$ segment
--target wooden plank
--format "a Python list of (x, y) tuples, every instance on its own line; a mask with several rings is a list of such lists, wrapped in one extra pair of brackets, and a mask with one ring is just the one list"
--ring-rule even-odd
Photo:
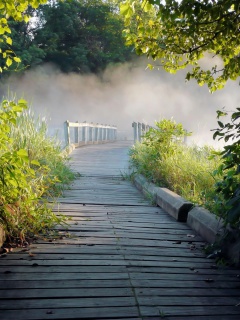
[[(76, 253), (72, 254), (68, 253), (57, 253), (53, 252), (49, 254), (41, 253), (37, 253), (32, 251), (27, 254), (20, 254), (12, 255), (6, 259), (5, 259), (9, 264), (18, 265), (19, 260), (30, 261), (53, 260), (66, 260), (64, 261), (73, 260), (85, 260), (83, 261), (90, 260), (119, 260), (123, 258), (120, 252), (117, 254), (100, 254), (96, 251), (89, 253)], [(158, 255), (148, 255), (144, 256), (135, 254), (128, 255), (127, 252), (124, 255), (124, 260), (135, 261), (164, 261), (175, 262), (179, 261), (184, 262), (201, 262), (206, 263), (206, 257), (195, 257), (192, 255), (188, 257), (182, 257), (176, 254), (171, 255), (171, 253), (165, 254), (158, 253)]]
[(31, 288), (35, 289), (44, 288), (53, 288), (51, 289), (60, 288), (130, 288), (131, 286), (129, 278), (123, 278), (119, 279), (113, 278), (108, 280), (104, 279), (99, 280), (99, 276), (95, 279), (86, 279), (83, 275), (80, 279), (76, 277), (71, 280), (68, 278), (63, 280), (62, 277), (57, 280), (52, 279), (56, 277), (49, 277), (49, 281), (43, 280), (39, 280), (39, 278), (35, 278), (35, 280), (31, 280), (23, 281), (24, 280), (12, 281), (7, 280), (1, 281), (0, 279), (0, 288), (10, 289), (19, 288), (31, 289)]
[(217, 315), (221, 315), (221, 316), (225, 315), (226, 319), (227, 320), (229, 315), (239, 315), (239, 307), (235, 306), (208, 306), (210, 305), (204, 306), (177, 306), (173, 307), (167, 306), (162, 307), (150, 306), (141, 306), (140, 304), (140, 311), (142, 316), (160, 316), (161, 314), (165, 316), (165, 317), (174, 316), (196, 316), (194, 317), (198, 316), (196, 315), (207, 316), (210, 320), (212, 315), (217, 316)]
[(171, 297), (176, 297), (180, 296), (185, 298), (186, 299), (189, 297), (235, 297), (239, 298), (239, 289), (219, 288), (208, 288), (207, 290), (204, 288), (183, 288), (179, 289), (173, 288), (135, 288), (135, 291), (138, 297), (144, 296), (145, 297), (153, 298), (162, 297), (166, 297), (171, 300), (173, 298)]
[(50, 310), (43, 308), (39, 309), (11, 310), (5, 310), (0, 313), (1, 320), (39, 320), (52, 319), (56, 320), (63, 319), (121, 319), (127, 319), (130, 317), (138, 317), (138, 310), (136, 306), (132, 307), (118, 307), (86, 308), (55, 308)]
[(229, 306), (233, 307), (240, 303), (240, 297), (226, 297), (228, 296), (221, 297), (209, 296), (205, 297), (201, 296), (193, 297), (195, 296), (188, 296), (187, 298), (183, 296), (171, 296), (171, 298), (164, 296), (151, 297), (147, 296), (149, 297), (138, 297), (138, 301), (139, 305), (144, 306), (150, 306), (159, 307), (170, 306), (174, 307), (174, 308), (178, 306), (180, 307), (187, 306), (187, 307), (192, 306), (192, 307), (197, 306), (222, 306), (220, 307)]
[[(151, 260), (153, 261), (137, 260), (125, 260), (121, 259), (117, 260), (74, 260), (37, 260), (31, 259), (33, 260), (4, 260), (4, 266), (7, 267), (27, 266), (36, 268), (40, 267), (57, 266), (71, 266), (69, 267), (78, 266), (129, 266), (133, 267), (134, 266), (154, 267), (189, 268), (194, 268), (196, 265), (193, 260), (188, 262), (184, 261), (171, 261), (171, 266), (169, 261), (157, 261)], [(211, 261), (206, 261), (202, 262), (198, 262), (198, 268), (208, 268), (212, 265)]]
[[(124, 280), (125, 279), (129, 279), (128, 273), (123, 273), (105, 272), (107, 273), (96, 272), (89, 270), (91, 272), (68, 272), (67, 272), (66, 268), (64, 272), (31, 272), (33, 273), (28, 272), (22, 273), (24, 272), (12, 272), (5, 274), (0, 274), (0, 281), (7, 283), (6, 286), (7, 288), (7, 285), (11, 286), (13, 282), (16, 283), (16, 287), (23, 279), (27, 286), (31, 281), (39, 281), (37, 280), (46, 281), (53, 281), (58, 280), (56, 281), (63, 280), (76, 280), (103, 280), (107, 280), (112, 279), (118, 281), (118, 279)], [(0, 287), (3, 288), (5, 287)]]
[(49, 309), (54, 308), (85, 308), (83, 307), (91, 308), (114, 307), (127, 307), (136, 305), (135, 298), (130, 296), (126, 297), (118, 297), (120, 296), (114, 297), (100, 297), (102, 296), (88, 297), (89, 296), (78, 298), (72, 298), (70, 295), (70, 298), (64, 298), (58, 299), (54, 298), (48, 299), (42, 298), (44, 299), (20, 299), (16, 300), (14, 297), (14, 304), (12, 300), (3, 300), (0, 306), (0, 310), (8, 309), (12, 310), (25, 309), (34, 309), (43, 307)]
[(86, 272), (101, 273), (107, 272), (112, 273), (123, 273), (127, 271), (126, 267), (122, 266), (112, 266), (114, 265), (109, 266), (105, 265), (106, 266), (85, 266), (87, 265), (79, 266), (74, 266), (70, 265), (66, 266), (39, 266), (41, 265), (36, 266), (30, 265), (32, 266), (0, 266), (0, 273), (3, 277), (7, 277), (12, 273), (36, 273), (40, 272), (51, 273), (77, 273), (75, 272), (84, 273)]
[(24, 299), (30, 299), (37, 298), (35, 299), (46, 298), (56, 298), (85, 297), (91, 296), (92, 297), (129, 297), (133, 295), (131, 288), (119, 288), (116, 290), (113, 288), (101, 288), (97, 290), (97, 288), (61, 288), (53, 289), (55, 288), (39, 289), (26, 289), (22, 288), (21, 290), (13, 290), (9, 289), (5, 290), (0, 290), (0, 299), (22, 299), (24, 296)]
[(223, 281), (219, 280), (211, 281), (212, 279), (207, 278), (204, 280), (200, 281), (196, 280), (196, 281), (189, 280), (185, 281), (167, 280), (158, 280), (149, 279), (151, 280), (132, 279), (131, 281), (132, 285), (136, 288), (208, 288), (220, 288), (239, 289), (240, 287), (239, 283), (227, 281)]

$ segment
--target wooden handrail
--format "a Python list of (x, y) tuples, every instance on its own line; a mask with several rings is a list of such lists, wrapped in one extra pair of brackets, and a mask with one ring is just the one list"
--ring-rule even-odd
[[(94, 144), (110, 142), (117, 140), (117, 127), (109, 125), (97, 124), (85, 122), (79, 123), (78, 121), (74, 122), (66, 121), (64, 123), (65, 142), (66, 146), (73, 145), (78, 146), (90, 144)], [(74, 134), (71, 134), (71, 128), (75, 129), (74, 130)]]

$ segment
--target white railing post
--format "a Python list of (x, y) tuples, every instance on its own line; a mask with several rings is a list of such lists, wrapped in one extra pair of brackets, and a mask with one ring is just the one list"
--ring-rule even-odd
[(138, 122), (138, 141), (141, 142), (142, 130), (142, 124)]
[[(79, 126), (78, 126), (74, 128), (74, 132), (75, 144), (79, 144)], [(77, 124), (80, 122), (76, 121)]]
[(138, 127), (136, 122), (134, 122), (132, 123), (133, 131), (134, 138), (134, 142), (135, 144), (137, 140), (138, 142)]
[(65, 142), (66, 146), (70, 145), (70, 131), (69, 126), (69, 122), (68, 120), (64, 122), (64, 130)]

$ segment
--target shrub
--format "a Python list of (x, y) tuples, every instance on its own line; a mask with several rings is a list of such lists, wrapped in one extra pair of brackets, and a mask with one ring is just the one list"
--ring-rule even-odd
[[(229, 224), (233, 227), (239, 230), (240, 226), (240, 108), (237, 108), (237, 111), (232, 113), (230, 122), (225, 124), (219, 120), (218, 122), (219, 128), (214, 130), (214, 139), (223, 139), (227, 145), (225, 145), (223, 151), (216, 153), (217, 156), (221, 156), (222, 162), (214, 173), (219, 179), (215, 185), (216, 197), (216, 211), (218, 215), (222, 217), (226, 225)], [(218, 119), (222, 116), (226, 116), (227, 112), (218, 111)]]
[[(44, 149), (44, 157), (38, 156), (35, 151), (40, 149), (39, 139), (35, 141), (35, 147), (33, 147), (32, 135), (28, 137), (27, 128), (21, 122), (23, 111), (27, 109), (27, 102), (21, 99), (16, 102), (13, 100), (3, 100), (0, 109), (0, 126), (1, 124), (0, 138), (0, 222), (3, 226), (9, 239), (19, 239), (24, 242), (25, 237), (33, 235), (49, 228), (55, 224), (63, 222), (64, 218), (53, 214), (46, 201), (42, 197), (47, 191), (49, 187), (55, 184), (58, 179), (51, 170), (51, 163), (48, 159), (48, 150)], [(38, 130), (32, 128), (32, 133), (37, 135)], [(46, 143), (48, 149), (54, 151), (54, 145), (51, 149)], [(60, 157), (59, 149), (55, 153)], [(26, 135), (23, 134), (26, 129)], [(44, 139), (41, 144), (44, 145)]]
[(214, 208), (214, 201), (215, 191), (214, 186), (216, 179), (213, 174), (213, 171), (216, 170), (220, 163), (220, 157), (210, 158), (214, 149), (208, 146), (200, 147), (194, 145), (188, 146), (183, 143), (183, 139), (186, 133), (181, 124), (177, 124), (172, 120), (165, 119), (156, 124), (158, 128), (149, 130), (143, 137), (142, 143), (138, 143), (130, 150), (130, 156), (132, 165), (137, 168), (138, 172), (144, 175), (153, 182), (162, 187), (166, 187), (179, 194), (188, 200), (206, 207), (211, 210)]

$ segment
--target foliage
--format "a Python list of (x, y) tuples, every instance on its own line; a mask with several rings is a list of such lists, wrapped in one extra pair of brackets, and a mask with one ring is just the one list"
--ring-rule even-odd
[[(18, 71), (28, 66), (33, 67), (42, 63), (52, 63), (56, 65), (64, 72), (75, 72), (79, 73), (90, 72), (98, 72), (104, 69), (108, 64), (113, 63), (125, 62), (131, 58), (131, 49), (125, 45), (122, 33), (124, 26), (123, 22), (116, 8), (117, 4), (113, 1), (93, 0), (67, 0), (50, 2), (45, 5), (41, 6), (36, 10), (28, 9), (29, 16), (34, 16), (34, 24), (30, 20), (28, 23), (10, 20), (9, 25), (12, 31), (12, 49), (21, 60), (18, 64)], [(16, 68), (16, 63), (12, 63), (10, 70)], [(7, 49), (6, 45), (1, 45), (2, 49)]]
[[(223, 151), (218, 154), (222, 157), (222, 163), (215, 172), (215, 175), (221, 177), (221, 180), (216, 183), (216, 201), (219, 205), (218, 208), (219, 208), (218, 212), (220, 216), (224, 219), (225, 224), (229, 224), (234, 227), (239, 228), (240, 226), (240, 145), (239, 141), (240, 133), (240, 108), (237, 108), (237, 111), (232, 113), (230, 122), (224, 124), (222, 121), (218, 121), (219, 128), (214, 130), (214, 139), (218, 138), (219, 140), (222, 139), (228, 144), (231, 140), (231, 144), (225, 145)], [(218, 120), (221, 116), (225, 116), (228, 114), (226, 112), (218, 111)]]
[(10, 135), (13, 140), (13, 149), (23, 149), (27, 150), (29, 159), (30, 161), (34, 159), (38, 161), (41, 166), (46, 166), (50, 169), (45, 179), (45, 193), (56, 196), (60, 194), (64, 188), (64, 186), (69, 184), (74, 178), (74, 174), (68, 165), (69, 158), (62, 152), (60, 142), (54, 137), (47, 136), (47, 122), (45, 118), (36, 117), (32, 111), (28, 109), (23, 111), (18, 117), (16, 122), (16, 126), (11, 126), (11, 130)]
[(194, 145), (188, 146), (182, 142), (186, 133), (181, 124), (177, 124), (172, 120), (164, 119), (157, 124), (158, 129), (152, 129), (147, 133), (143, 137), (142, 143), (137, 144), (130, 150), (131, 161), (132, 165), (136, 168), (138, 173), (145, 175), (151, 181), (162, 187), (167, 187), (187, 199), (191, 201), (212, 209), (214, 204), (214, 189), (215, 179), (211, 173), (216, 170), (220, 163), (220, 158), (208, 159), (214, 150), (209, 146), (199, 147)]
[[(0, 112), (0, 123), (1, 127), (0, 138), (0, 188), (1, 192), (0, 197), (0, 222), (3, 226), (9, 238), (19, 238), (22, 242), (26, 236), (33, 235), (63, 221), (63, 217), (57, 217), (50, 209), (46, 202), (42, 199), (43, 194), (47, 191), (50, 185), (56, 182), (51, 173), (51, 169), (47, 163), (41, 163), (41, 157), (37, 157), (36, 154), (31, 153), (33, 149), (41, 148), (40, 144), (34, 147), (28, 140), (28, 135), (22, 136), (21, 135), (25, 128), (23, 125), (21, 133), (18, 129), (18, 121), (19, 115), (27, 106), (26, 100), (20, 99), (19, 101), (9, 100), (4, 100), (1, 105)], [(47, 160), (49, 150), (44, 150), (44, 156)]]
[(96, 72), (105, 68), (107, 64), (125, 61), (130, 57), (130, 49), (124, 45), (124, 40), (122, 36), (123, 23), (116, 10), (116, 6), (110, 2), (99, 0), (78, 1), (74, 0), (68, 1), (60, 2), (53, 5), (46, 6), (42, 6), (38, 13), (38, 17), (42, 25), (34, 34), (34, 43), (45, 52), (45, 62), (51, 62), (57, 65), (65, 72)]
[(41, 4), (47, 3), (47, 0), (7, 0), (1, 1), (0, 6), (0, 53), (2, 56), (1, 60), (2, 64), (0, 67), (0, 72), (9, 68), (13, 63), (13, 62), (20, 63), (21, 59), (17, 57), (12, 47), (13, 41), (11, 35), (11, 28), (9, 24), (9, 19), (20, 22), (25, 21), (23, 22), (28, 22), (30, 17), (27, 13), (28, 7), (37, 8)]
[[(183, 69), (187, 67), (191, 68), (187, 74), (186, 79), (195, 78), (199, 85), (207, 84), (212, 92), (223, 87), (228, 79), (235, 80), (240, 76), (240, 40), (239, 36), (240, 20), (240, 5), (238, 0), (221, 0), (217, 1), (207, 0), (167, 0), (163, 1), (159, 0), (127, 0), (122, 3), (121, 8), (121, 12), (125, 19), (126, 28), (124, 32), (128, 44), (134, 45), (138, 54), (146, 54), (147, 56), (159, 61), (165, 70), (171, 73), (175, 73), (178, 69)], [(213, 65), (210, 69), (206, 70), (201, 66), (201, 58), (204, 58), (205, 53), (209, 53), (213, 57), (218, 56), (221, 61), (220, 65)]]

